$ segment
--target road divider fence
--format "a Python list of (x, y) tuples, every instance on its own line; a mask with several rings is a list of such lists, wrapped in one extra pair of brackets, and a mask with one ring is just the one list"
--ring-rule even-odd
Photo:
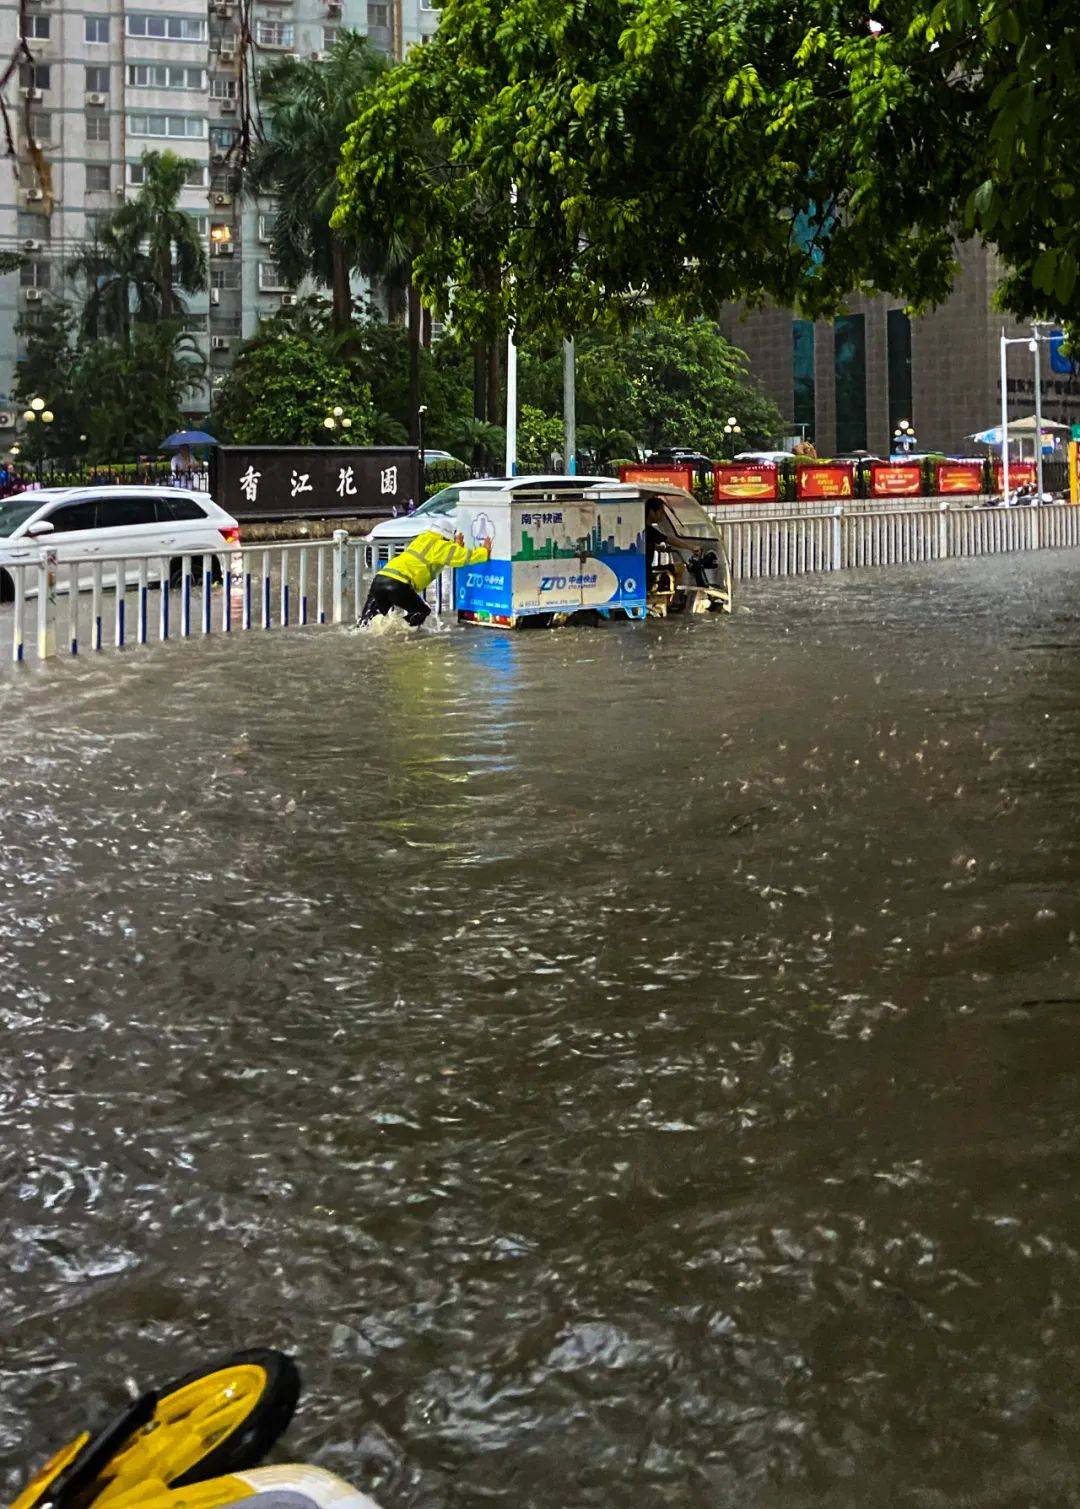
[[(330, 540), (307, 540), (243, 546), (224, 552), (170, 558), (143, 555), (57, 560), (56, 550), (43, 546), (37, 562), (4, 568), (15, 585), (12, 612), (0, 614), (11, 626), (10, 660), (18, 662), (196, 637), (353, 622), (360, 614), (366, 590), (363, 540), (338, 530)], [(963, 510), (938, 504), (916, 509), (849, 513), (839, 506), (826, 513), (717, 520), (735, 582), (1080, 545), (1080, 508), (1065, 504)], [(426, 595), (437, 613), (452, 607), (452, 574), (443, 573)]]

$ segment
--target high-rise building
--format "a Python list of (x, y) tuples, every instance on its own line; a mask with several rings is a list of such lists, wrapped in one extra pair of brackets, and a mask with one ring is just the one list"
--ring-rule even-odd
[(238, 194), (235, 142), (248, 116), (244, 78), (282, 55), (319, 59), (344, 27), (367, 35), (375, 48), (396, 59), (431, 35), (439, 19), (432, 0), (24, 0), (0, 0), (0, 58), (13, 58), (22, 33), (29, 51), (5, 91), (17, 149), (17, 175), (6, 173), (0, 192), (0, 249), (22, 254), (20, 271), (0, 277), (0, 427), (13, 427), (12, 379), (19, 356), (16, 317), (72, 290), (65, 266), (93, 236), (96, 222), (139, 188), (143, 151), (169, 148), (194, 163), (181, 202), (207, 240), (211, 287), (188, 300), (188, 323), (208, 359), (208, 388), (188, 405), (195, 412), (209, 407), (209, 385), (226, 371), (236, 349), (264, 318), (292, 298), (270, 256), (269, 228), (273, 202)]
[[(790, 424), (790, 434), (811, 440), (822, 456), (864, 449), (886, 457), (902, 420), (914, 429), (919, 450), (939, 450), (949, 454), (980, 453), (968, 437), (999, 424), (1001, 412), (999, 340), (1003, 327), (1009, 337), (1021, 337), (1026, 330), (993, 307), (1001, 271), (993, 254), (973, 240), (959, 247), (959, 273), (952, 294), (941, 306), (911, 319), (898, 300), (884, 296), (853, 298), (848, 313), (831, 322), (806, 322), (783, 309), (724, 310), (720, 322), (726, 336), (749, 354), (751, 371)], [(1062, 423), (1080, 422), (1080, 381), (1044, 342), (1040, 347), (1042, 402), (1044, 416)], [(1007, 398), (1010, 421), (1032, 415), (1034, 408), (1034, 358), (1025, 344), (1008, 347)]]

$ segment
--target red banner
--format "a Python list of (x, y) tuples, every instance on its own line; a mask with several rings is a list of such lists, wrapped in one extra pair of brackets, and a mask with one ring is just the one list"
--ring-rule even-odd
[(626, 483), (664, 483), (684, 488), (688, 491), (693, 491), (694, 468), (690, 466), (678, 466), (666, 467), (658, 465), (641, 464), (620, 466), (620, 481)]
[(798, 500), (827, 500), (852, 498), (854, 494), (854, 463), (839, 463), (798, 465), (796, 469), (796, 496)]
[(968, 495), (981, 493), (983, 489), (983, 463), (979, 460), (937, 462), (935, 470), (935, 482), (936, 492), (940, 495)]
[(874, 497), (895, 497), (918, 496), (923, 493), (922, 468), (919, 462), (895, 463), (875, 462), (870, 465), (870, 495)]
[[(1019, 460), (1010, 458), (1009, 469), (1009, 480), (1010, 490), (1026, 484), (1036, 485), (1037, 481), (1037, 469), (1035, 460)], [(996, 489), (1000, 491), (1003, 485), (1002, 463), (998, 460), (994, 464), (994, 477)]]
[(777, 466), (764, 462), (763, 464), (717, 464), (714, 469), (715, 499), (717, 503), (735, 501), (776, 501), (779, 497), (779, 479)]

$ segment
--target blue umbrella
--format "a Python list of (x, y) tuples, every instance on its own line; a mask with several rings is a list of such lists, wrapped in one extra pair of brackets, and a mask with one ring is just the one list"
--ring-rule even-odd
[(174, 433), (161, 442), (161, 449), (176, 449), (182, 446), (205, 445), (214, 445), (218, 443), (213, 436), (204, 431), (198, 430), (185, 430)]

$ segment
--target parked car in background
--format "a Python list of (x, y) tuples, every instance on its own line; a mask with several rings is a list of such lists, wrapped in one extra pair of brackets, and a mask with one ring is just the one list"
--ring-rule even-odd
[[(225, 555), (239, 543), (239, 524), (208, 496), (174, 488), (112, 485), (28, 491), (0, 501), (0, 599), (12, 599), (15, 581), (7, 567), (35, 564), (44, 543), (55, 549), (60, 567), (73, 560), (86, 561), (80, 568), (78, 584), (81, 591), (92, 586), (94, 559), (105, 562), (124, 555), (152, 557), (147, 577), (155, 582), (160, 577), (159, 560), (172, 581), (179, 581), (183, 556)], [(103, 580), (113, 582), (116, 567), (105, 566)], [(32, 574), (27, 580), (28, 595), (37, 588)], [(60, 588), (67, 587), (67, 575), (61, 568)], [(193, 575), (201, 577), (201, 563), (196, 561)], [(134, 569), (128, 568), (127, 580), (134, 580)]]
[(735, 462), (743, 462), (753, 464), (771, 464), (778, 465), (788, 462), (793, 462), (796, 458), (793, 452), (782, 450), (773, 450), (769, 451), (751, 451), (739, 453), (733, 457)]
[(424, 454), (425, 468), (438, 466), (457, 467), (464, 467), (465, 463), (448, 451), (437, 449), (425, 449)]

